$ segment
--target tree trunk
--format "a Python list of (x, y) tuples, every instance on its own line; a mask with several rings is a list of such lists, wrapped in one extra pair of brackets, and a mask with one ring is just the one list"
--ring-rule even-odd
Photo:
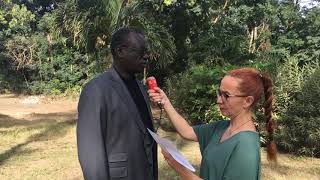
[(249, 53), (251, 53), (252, 46), (254, 38), (253, 33), (254, 35), (253, 30), (254, 32), (253, 28), (250, 32), (250, 36), (249, 47), (249, 51), (248, 49)]
[(253, 54), (256, 50), (256, 45), (258, 32), (257, 31), (258, 28), (256, 27), (254, 27), (253, 41), (252, 48), (252, 52)]
[(218, 15), (214, 20), (213, 22), (215, 23), (213, 24), (217, 23), (221, 16), (224, 12), (229, 2), (229, 0), (226, 0), (224, 4), (224, 5), (220, 11)]

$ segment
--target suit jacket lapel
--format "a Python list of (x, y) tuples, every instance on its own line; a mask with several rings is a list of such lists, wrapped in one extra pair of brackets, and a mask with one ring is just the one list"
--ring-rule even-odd
[[(151, 109), (149, 103), (149, 99), (144, 86), (143, 85), (143, 84), (137, 81), (138, 84), (143, 96), (148, 109), (150, 119), (152, 120), (153, 119), (152, 116), (153, 118), (151, 111)], [(154, 131), (154, 130), (153, 126), (151, 130)]]
[[(153, 161), (155, 157), (154, 156), (153, 152), (154, 144), (156, 143), (153, 139), (149, 133), (145, 136), (144, 140), (144, 144), (146, 151), (145, 150), (148, 160), (149, 163), (151, 164), (155, 163)], [(148, 109), (150, 119), (152, 120), (152, 116), (151, 109), (149, 105), (149, 99), (144, 87), (143, 84), (137, 81), (138, 84), (143, 96)], [(153, 125), (151, 130), (154, 131), (154, 128)]]
[[(126, 101), (124, 102), (129, 105), (128, 108), (129, 106), (128, 110), (130, 114), (134, 115), (136, 115), (131, 117), (135, 120), (135, 121), (142, 132), (145, 134), (147, 133), (146, 129), (143, 123), (140, 119), (141, 118), (135, 118), (135, 116), (141, 117), (139, 115), (138, 109), (137, 111), (136, 105), (133, 100), (126, 86), (114, 68), (112, 67), (110, 70), (112, 77), (113, 83), (114, 81), (113, 85), (116, 89), (118, 94), (121, 98), (122, 101)], [(130, 118), (129, 116), (128, 118)]]

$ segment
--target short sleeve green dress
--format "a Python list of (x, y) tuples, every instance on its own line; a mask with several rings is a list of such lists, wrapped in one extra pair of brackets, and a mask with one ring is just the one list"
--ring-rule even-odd
[(260, 142), (258, 133), (251, 131), (243, 131), (238, 133), (226, 140), (220, 143), (220, 139), (222, 135), (231, 122), (229, 121), (217, 121), (219, 122), (201, 125), (193, 126), (194, 132), (196, 133), (200, 147), (202, 158), (200, 170), (200, 177), (206, 180), (260, 180)]

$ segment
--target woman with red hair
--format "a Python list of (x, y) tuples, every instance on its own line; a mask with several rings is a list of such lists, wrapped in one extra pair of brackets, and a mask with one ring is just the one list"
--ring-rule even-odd
[(174, 160), (167, 152), (163, 151), (162, 152), (169, 165), (173, 167), (184, 180), (193, 179), (218, 180), (222, 179), (247, 180), (253, 180), (260, 179), (260, 138), (255, 126), (252, 111), (264, 93), (265, 104), (264, 108), (266, 127), (268, 134), (267, 154), (269, 160), (276, 162), (276, 146), (273, 139), (274, 129), (274, 122), (272, 118), (272, 81), (268, 73), (262, 74), (254, 68), (242, 68), (228, 72), (224, 77), (217, 92), (217, 100), (221, 113), (230, 119), (191, 127), (187, 122), (174, 108), (164, 92), (158, 88), (148, 91), (150, 97), (153, 102), (161, 103), (169, 118), (179, 134), (185, 139), (199, 142), (202, 158), (200, 170), (200, 178)]

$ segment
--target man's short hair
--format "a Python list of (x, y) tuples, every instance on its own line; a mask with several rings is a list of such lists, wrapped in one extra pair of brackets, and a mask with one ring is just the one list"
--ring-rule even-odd
[(137, 28), (133, 27), (123, 27), (119, 29), (112, 35), (111, 43), (111, 47), (110, 45), (112, 56), (115, 57), (115, 49), (120, 46), (126, 44), (128, 42), (128, 38), (131, 33), (141, 34), (144, 35), (143, 31)]

